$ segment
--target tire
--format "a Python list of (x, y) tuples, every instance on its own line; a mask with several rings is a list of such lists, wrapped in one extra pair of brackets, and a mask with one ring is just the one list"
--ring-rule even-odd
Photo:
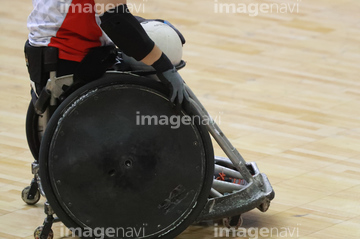
[(25, 124), (26, 130), (26, 135), (29, 148), (35, 160), (39, 160), (39, 152), (40, 148), (41, 136), (40, 136), (42, 132), (39, 128), (39, 119), (40, 117), (35, 111), (34, 105), (31, 101), (28, 107), (26, 118), (26, 126)]
[(157, 125), (143, 126), (134, 125), (134, 110), (147, 113), (155, 112), (159, 113), (198, 116), (193, 105), (186, 105), (180, 112), (172, 108), (167, 98), (168, 89), (157, 81), (142, 77), (119, 73), (108, 73), (101, 79), (83, 86), (68, 97), (56, 110), (48, 123), (40, 149), (40, 173), (41, 181), (46, 197), (56, 214), (67, 227), (87, 229), (92, 228), (143, 228), (143, 234), (132, 238), (174, 238), (195, 221), (206, 203), (212, 185), (214, 166), (214, 158), (211, 140), (206, 128), (199, 121), (189, 125), (180, 125), (180, 131)]

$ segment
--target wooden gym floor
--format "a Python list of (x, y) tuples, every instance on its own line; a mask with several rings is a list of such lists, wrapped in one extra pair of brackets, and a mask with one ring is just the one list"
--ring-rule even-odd
[[(250, 1), (216, 0), (180, 1), (130, 1), (134, 6), (145, 12), (138, 14), (150, 18), (161, 18), (169, 20), (181, 30), (187, 39), (183, 58), (188, 64), (180, 73), (219, 124), (230, 140), (247, 161), (255, 161), (263, 173), (267, 174), (277, 194), (268, 212), (264, 213), (254, 210), (243, 215), (244, 221), (243, 227), (248, 229), (249, 235), (241, 238), (256, 238), (253, 232), (262, 230), (263, 234), (257, 238), (354, 239), (360, 238), (360, 80), (360, 4), (359, 0), (267, 1)], [(21, 200), (20, 192), (31, 181), (30, 165), (32, 158), (27, 146), (24, 129), (25, 115), (29, 100), (29, 82), (23, 54), (23, 44), (27, 38), (26, 19), (32, 8), (31, 1), (20, 0), (12, 1), (0, 0), (0, 157), (0, 238), (32, 238), (33, 231), (44, 219), (43, 208), (44, 198), (36, 206), (28, 206)], [(272, 3), (282, 7), (281, 12), (264, 12), (254, 17), (254, 5), (246, 14), (238, 7), (235, 13), (220, 13), (221, 8), (227, 3), (230, 11), (233, 3)], [(203, 239), (220, 236), (220, 224), (219, 227), (191, 227), (177, 238)], [(59, 238), (62, 228), (58, 223), (54, 226), (55, 238)], [(219, 147), (215, 145), (216, 154), (224, 156)], [(283, 7), (284, 3), (288, 4), (287, 9)], [(266, 234), (267, 229), (273, 233)]]

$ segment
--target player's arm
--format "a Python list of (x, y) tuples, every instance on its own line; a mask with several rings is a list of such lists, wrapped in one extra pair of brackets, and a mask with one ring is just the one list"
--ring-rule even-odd
[[(99, 11), (98, 13), (100, 16), (104, 16), (102, 15), (107, 12), (118, 11), (117, 14), (121, 11), (128, 11), (127, 9), (117, 8), (119, 5), (123, 5), (127, 3), (127, 1), (125, 0), (95, 0), (95, 4), (99, 4), (101, 7), (96, 9), (100, 10)], [(149, 53), (141, 59), (138, 58), (137, 56), (137, 60), (141, 61), (148, 65), (152, 65), (155, 61), (159, 59), (162, 53), (160, 49), (155, 45), (153, 43), (151, 44), (148, 42), (146, 42), (148, 46), (148, 48), (152, 45), (153, 45), (152, 50), (151, 48)], [(127, 22), (128, 24), (129, 22), (133, 24), (130, 18), (129, 18)], [(146, 54), (149, 49), (148, 49), (145, 49), (144, 54)], [(128, 40), (132, 42), (132, 39)], [(126, 38), (126, 34), (124, 34), (125, 36)], [(141, 53), (140, 56), (142, 56)]]
[(119, 48), (126, 54), (146, 64), (154, 67), (160, 80), (169, 85), (171, 92), (170, 101), (178, 103), (182, 103), (184, 97), (188, 99), (188, 95), (185, 89), (184, 83), (181, 77), (165, 54), (161, 51), (149, 37), (138, 21), (130, 12), (126, 5), (126, 0), (95, 0), (95, 4), (105, 4), (99, 9), (104, 9), (104, 11), (98, 13), (102, 22), (101, 26), (104, 31)]

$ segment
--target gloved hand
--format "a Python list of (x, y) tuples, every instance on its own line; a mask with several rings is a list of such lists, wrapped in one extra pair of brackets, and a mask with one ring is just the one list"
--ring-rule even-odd
[(184, 97), (188, 102), (189, 100), (189, 96), (185, 88), (185, 83), (179, 74), (176, 69), (168, 58), (163, 52), (162, 54), (158, 60), (152, 64), (157, 73), (158, 78), (165, 84), (169, 86), (170, 90), (170, 101), (176, 104), (176, 105), (180, 105), (183, 103)]
[(185, 83), (180, 75), (175, 68), (171, 69), (161, 73), (156, 74), (162, 82), (169, 85), (170, 89), (170, 101), (176, 104), (177, 105), (181, 105), (184, 99), (185, 98), (188, 102), (189, 100), (189, 96), (187, 92), (185, 87)]

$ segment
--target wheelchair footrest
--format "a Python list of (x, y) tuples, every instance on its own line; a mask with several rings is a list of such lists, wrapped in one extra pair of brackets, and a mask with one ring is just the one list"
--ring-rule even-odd
[(224, 190), (228, 190), (232, 185), (233, 192), (229, 193), (218, 192), (218, 190), (212, 195), (218, 195), (213, 198), (209, 198), (207, 203), (196, 221), (215, 220), (231, 216), (242, 214), (256, 208), (263, 212), (267, 211), (270, 205), (270, 201), (274, 198), (275, 194), (269, 181), (265, 174), (259, 173), (256, 163), (251, 163), (246, 165), (247, 168), (254, 173), (252, 182), (245, 185), (240, 185), (235, 183), (226, 182), (214, 179), (213, 190), (217, 187)]

